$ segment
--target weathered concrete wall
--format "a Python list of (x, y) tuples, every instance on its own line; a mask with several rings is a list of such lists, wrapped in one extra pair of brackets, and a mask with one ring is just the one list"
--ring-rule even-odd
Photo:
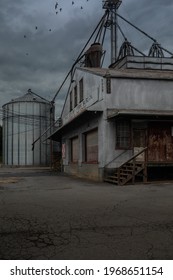
[[(99, 103), (99, 110), (103, 110), (105, 106), (104, 106), (103, 102), (105, 86), (105, 81), (101, 76), (97, 76), (87, 72), (83, 71), (81, 71), (77, 69), (75, 73), (75, 76), (73, 77), (74, 81), (72, 84), (69, 92), (74, 90), (73, 89), (77, 84), (78, 90), (78, 105), (70, 111), (70, 94), (68, 95), (64, 109), (62, 115), (62, 119), (63, 125), (72, 120), (80, 114), (87, 109), (87, 110), (94, 104)], [(79, 82), (83, 77), (83, 83), (84, 89), (83, 94), (84, 92), (84, 98), (82, 102), (79, 102)]]
[[(156, 110), (173, 110), (173, 81), (171, 80), (158, 79), (134, 78), (119, 77), (111, 78), (111, 93), (109, 94), (106, 93), (106, 78), (83, 70), (77, 69), (75, 73), (74, 80), (75, 81), (72, 85), (71, 90), (78, 84), (81, 78), (83, 78), (84, 86), (84, 100), (69, 113), (70, 103), (70, 97), (68, 96), (62, 117), (63, 119), (63, 123), (67, 122), (79, 115), (82, 111), (86, 110), (101, 110), (105, 111), (107, 108), (126, 109), (131, 109)], [(79, 89), (78, 94), (79, 96)]]
[(98, 128), (98, 133), (99, 135), (102, 133), (99, 127), (100, 127), (99, 123), (101, 122), (102, 117), (100, 116), (101, 117), (96, 117), (92, 119), (86, 119), (86, 120), (81, 126), (75, 127), (73, 124), (71, 127), (67, 132), (63, 135), (62, 142), (66, 144), (66, 156), (63, 162), (65, 165), (69, 164), (70, 160), (70, 139), (77, 136), (79, 137), (79, 159), (78, 163), (80, 164), (84, 161), (83, 148), (83, 143), (82, 145), (83, 139), (83, 135), (84, 133), (94, 129), (97, 128)]
[[(104, 131), (102, 128), (102, 118), (101, 116), (90, 119), (86, 119), (86, 121), (80, 127), (76, 127), (72, 126), (70, 130), (65, 134), (63, 136), (62, 142), (65, 143), (66, 147), (65, 158), (63, 159), (64, 171), (66, 173), (74, 175), (81, 177), (95, 180), (100, 181), (102, 180), (102, 166), (104, 166), (103, 158), (104, 144)], [(98, 147), (98, 164), (89, 164), (84, 162), (85, 158), (84, 145), (84, 133), (96, 128), (98, 128), (98, 140), (99, 138)], [(71, 163), (70, 148), (70, 139), (77, 136), (78, 136), (79, 140), (79, 156), (78, 163), (76, 164)]]
[(173, 81), (159, 80), (135, 79), (112, 79), (112, 94), (106, 94), (105, 100), (108, 108), (125, 109), (129, 109), (158, 110), (173, 110)]
[[(91, 119), (86, 119), (80, 127), (74, 127), (73, 124), (71, 128), (67, 133), (63, 135), (63, 140), (66, 144), (66, 156), (63, 162), (65, 172), (82, 177), (87, 177), (89, 176), (93, 179), (101, 180), (100, 179), (103, 173), (103, 168), (108, 165), (109, 168), (114, 168), (118, 166), (132, 155), (132, 150), (116, 150), (116, 124), (115, 120), (107, 120), (107, 109), (115, 109), (119, 110), (123, 109), (132, 110), (153, 110), (164, 111), (173, 109), (173, 81), (169, 80), (145, 79), (140, 78), (136, 79), (126, 78), (128, 77), (121, 78), (117, 77), (111, 79), (111, 93), (107, 94), (106, 91), (106, 78), (100, 75), (95, 75), (86, 70), (87, 71), (77, 69), (73, 78), (74, 80), (71, 90), (77, 85), (78, 85), (81, 78), (83, 78), (84, 88), (84, 100), (80, 103), (70, 112), (70, 97), (68, 96), (62, 116), (63, 125), (80, 116), (81, 113), (86, 110), (91, 111), (100, 111), (104, 112), (99, 117)], [(98, 128), (98, 165), (89, 165), (84, 163), (84, 152), (83, 137), (84, 133), (94, 128)], [(79, 157), (78, 164), (75, 166), (70, 163), (70, 138), (74, 137), (79, 136)], [(78, 91), (78, 101), (79, 99), (79, 89)]]
[(96, 181), (102, 181), (103, 175), (102, 177), (103, 169), (99, 168), (98, 165), (99, 164), (87, 164), (83, 163), (82, 165), (74, 164), (64, 165), (64, 172), (70, 174), (70, 175), (74, 175), (81, 178), (85, 178), (91, 180), (89, 179)]

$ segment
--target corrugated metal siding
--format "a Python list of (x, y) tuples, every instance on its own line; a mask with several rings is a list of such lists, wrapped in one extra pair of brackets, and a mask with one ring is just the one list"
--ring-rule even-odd
[(51, 105), (47, 102), (41, 102), (35, 101), (31, 102), (25, 101), (15, 102), (8, 103), (3, 106), (4, 113), (3, 124), (4, 141), (3, 144), (4, 164), (9, 165), (48, 165), (50, 162), (50, 141), (45, 139), (47, 138), (49, 132), (40, 140), (35, 144), (34, 150), (32, 150), (32, 143), (50, 126), (53, 121), (53, 114), (50, 114)]

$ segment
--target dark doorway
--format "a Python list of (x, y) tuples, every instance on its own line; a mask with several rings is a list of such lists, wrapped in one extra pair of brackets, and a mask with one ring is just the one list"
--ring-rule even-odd
[(173, 166), (150, 166), (149, 164), (148, 169), (148, 181), (168, 181), (173, 180)]

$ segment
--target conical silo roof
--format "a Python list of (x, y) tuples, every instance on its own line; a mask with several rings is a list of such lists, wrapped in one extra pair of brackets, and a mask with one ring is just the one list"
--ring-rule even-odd
[(34, 102), (49, 103), (49, 104), (51, 103), (47, 100), (43, 98), (37, 94), (32, 92), (30, 88), (27, 93), (20, 97), (13, 99), (9, 102), (3, 105), (5, 106), (6, 104), (20, 102)]

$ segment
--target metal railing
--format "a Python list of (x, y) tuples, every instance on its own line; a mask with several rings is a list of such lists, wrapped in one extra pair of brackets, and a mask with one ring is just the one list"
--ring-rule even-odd
[(128, 152), (132, 151), (131, 147), (130, 145), (127, 149), (122, 151), (122, 153), (121, 153), (114, 158), (103, 167), (106, 168), (110, 165), (110, 164), (114, 162), (119, 158)]
[[(104, 173), (104, 177), (106, 178), (109, 173), (110, 169), (115, 171), (116, 169), (117, 175), (117, 183), (120, 184), (121, 172), (123, 169), (123, 167), (129, 163), (132, 163), (131, 171), (131, 178), (133, 183), (134, 183), (136, 174), (136, 170), (138, 173), (139, 169), (141, 172), (143, 169), (143, 181), (146, 182), (147, 182), (147, 160), (146, 151), (148, 148), (146, 147), (144, 148), (143, 148), (139, 151), (131, 156), (128, 160), (124, 161), (121, 165), (115, 168), (108, 168), (108, 165), (123, 155), (126, 151), (125, 151), (116, 157), (110, 162), (106, 165), (105, 164)], [(140, 159), (140, 161), (138, 157), (143, 153), (144, 153), (144, 155), (143, 159)], [(141, 165), (137, 171), (136, 169), (137, 165)]]

